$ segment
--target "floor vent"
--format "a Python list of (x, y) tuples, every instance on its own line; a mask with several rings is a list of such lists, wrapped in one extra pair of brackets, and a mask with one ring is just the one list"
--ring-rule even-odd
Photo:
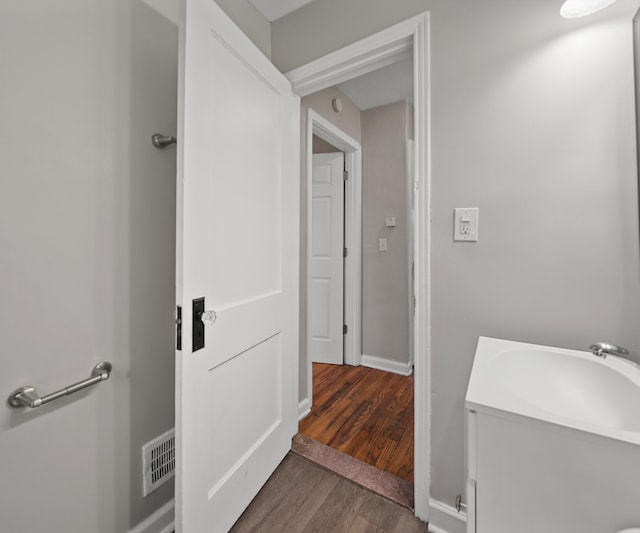
[(175, 475), (175, 429), (171, 429), (143, 446), (142, 450), (143, 460), (143, 493), (145, 497)]

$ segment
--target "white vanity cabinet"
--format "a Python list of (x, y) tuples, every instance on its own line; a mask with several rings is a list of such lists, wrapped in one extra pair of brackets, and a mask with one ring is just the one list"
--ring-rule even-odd
[[(640, 403), (637, 424), (613, 403), (601, 398), (602, 405), (592, 404), (601, 413), (575, 413), (597, 420), (598, 424), (568, 417), (569, 407), (559, 406), (556, 413), (541, 409), (534, 399), (526, 401), (525, 394), (536, 391), (547, 398), (555, 393), (551, 387), (560, 387), (570, 401), (592, 401), (591, 396), (603, 393), (598, 388), (600, 367), (595, 367), (594, 382), (589, 384), (587, 377), (570, 378), (550, 367), (546, 383), (543, 372), (535, 383), (510, 384), (498, 366), (509, 357), (519, 358), (517, 351), (526, 347), (529, 358), (543, 356), (531, 350), (531, 345), (480, 338), (466, 399), (467, 533), (616, 533), (627, 528), (640, 527)], [(553, 357), (573, 356), (572, 352), (558, 349)], [(582, 363), (571, 362), (571, 368), (580, 371)], [(603, 380), (608, 379), (608, 370), (602, 370)]]
[(516, 420), (481, 412), (467, 411), (467, 459), (468, 467), (467, 490), (467, 533), (614, 533), (640, 523), (640, 455), (637, 447), (603, 438), (588, 438), (561, 427), (554, 427), (531, 420)]

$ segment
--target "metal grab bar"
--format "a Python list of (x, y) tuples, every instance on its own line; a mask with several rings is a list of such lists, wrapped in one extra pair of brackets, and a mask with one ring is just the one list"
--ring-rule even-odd
[(52, 401), (74, 393), (105, 380), (109, 379), (112, 368), (111, 362), (99, 362), (92, 370), (90, 378), (73, 384), (53, 393), (40, 397), (34, 386), (24, 386), (16, 390), (9, 396), (8, 403), (11, 407), (17, 408), (22, 407), (36, 408)]

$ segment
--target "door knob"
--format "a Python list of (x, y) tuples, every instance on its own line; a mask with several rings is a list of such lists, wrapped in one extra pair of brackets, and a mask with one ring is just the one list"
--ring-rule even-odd
[(216, 322), (217, 318), (217, 314), (215, 310), (205, 310), (207, 311), (203, 311), (200, 317), (201, 321), (206, 325), (212, 325)]

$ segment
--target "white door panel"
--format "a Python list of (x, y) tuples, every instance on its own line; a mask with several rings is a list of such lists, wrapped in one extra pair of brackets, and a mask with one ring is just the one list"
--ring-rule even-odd
[(331, 257), (332, 253), (331, 247), (332, 245), (331, 239), (332, 235), (330, 230), (332, 221), (332, 210), (333, 204), (331, 196), (322, 197), (317, 196), (312, 198), (312, 231), (311, 254), (313, 259), (327, 259)]
[[(176, 352), (176, 432), (177, 438), (176, 531), (187, 533), (228, 531), (288, 451), (297, 427), (298, 301), (299, 101), (285, 79), (212, 0), (185, 0), (181, 28), (178, 157), (177, 303), (182, 306), (182, 349)], [(201, 319), (192, 315), (192, 301), (204, 297), (206, 309), (216, 310), (215, 323), (205, 326), (205, 346), (192, 351), (192, 326)]]
[(313, 155), (313, 163), (311, 215), (311, 240), (309, 244), (311, 253), (309, 293), (310, 307), (309, 327), (311, 358), (312, 362), (343, 364), (344, 352), (343, 330), (344, 312), (344, 261), (343, 253), (344, 247), (344, 154), (339, 153)]

